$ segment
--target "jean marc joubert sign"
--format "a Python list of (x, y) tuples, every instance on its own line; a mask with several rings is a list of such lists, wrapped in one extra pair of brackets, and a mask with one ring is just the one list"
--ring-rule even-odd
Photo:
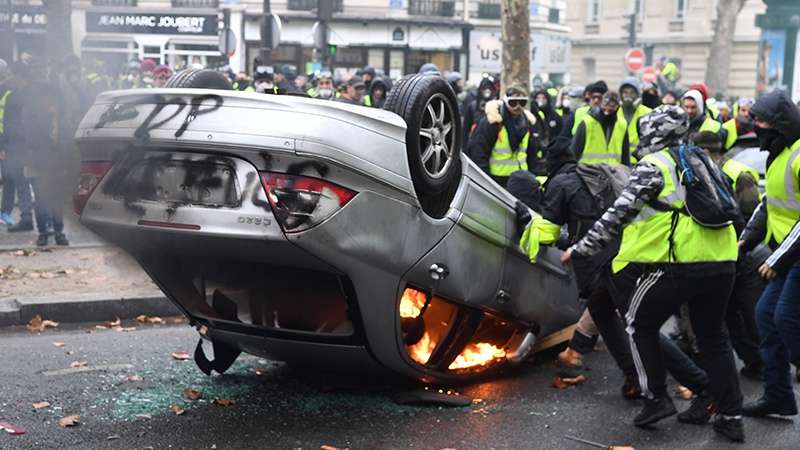
[(217, 15), (148, 13), (124, 13), (86, 12), (86, 26), (87, 32), (99, 33), (156, 34), (203, 35), (216, 36), (218, 32)]

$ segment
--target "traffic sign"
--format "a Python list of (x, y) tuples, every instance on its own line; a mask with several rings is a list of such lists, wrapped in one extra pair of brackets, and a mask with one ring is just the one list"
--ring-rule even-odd
[(657, 79), (657, 74), (656, 70), (652, 67), (646, 67), (643, 71), (641, 77), (643, 82), (648, 82), (655, 83)]
[(237, 43), (235, 34), (232, 29), (227, 27), (220, 30), (219, 35), (220, 40), (219, 45), (219, 52), (225, 55), (229, 58), (233, 56), (236, 50)]
[(645, 61), (645, 54), (642, 49), (637, 47), (633, 47), (626, 52), (625, 57), (625, 63), (627, 70), (633, 72), (637, 72), (644, 67)]
[(262, 48), (268, 50), (275, 49), (279, 46), (282, 29), (282, 24), (278, 15), (274, 13), (267, 13), (262, 18), (260, 28)]

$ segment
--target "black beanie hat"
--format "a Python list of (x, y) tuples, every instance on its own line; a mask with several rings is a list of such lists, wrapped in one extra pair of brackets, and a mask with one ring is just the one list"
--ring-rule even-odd
[(590, 89), (590, 93), (598, 93), (603, 94), (608, 91), (608, 87), (606, 83), (602, 80), (596, 81), (598, 82), (593, 83)]

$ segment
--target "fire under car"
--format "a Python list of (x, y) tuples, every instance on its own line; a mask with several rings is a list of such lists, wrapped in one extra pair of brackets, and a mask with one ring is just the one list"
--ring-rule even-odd
[(194, 359), (204, 372), (224, 372), (242, 352), (295, 364), (377, 375), (398, 375), (427, 382), (448, 382), (486, 376), (522, 361), (536, 350), (568, 341), (581, 310), (573, 274), (559, 263), (560, 251), (543, 246), (534, 264), (520, 249), (515, 199), (460, 153), (460, 120), (455, 95), (442, 76), (414, 74), (396, 82), (383, 110), (289, 95), (271, 95), (234, 91), (218, 73), (205, 69), (176, 73), (163, 89), (116, 91), (100, 94), (75, 133), (82, 162), (74, 208), (83, 225), (131, 254), (201, 334)]

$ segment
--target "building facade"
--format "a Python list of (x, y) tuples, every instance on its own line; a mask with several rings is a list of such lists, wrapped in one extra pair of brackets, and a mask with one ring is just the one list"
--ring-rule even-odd
[[(297, 67), (298, 72), (314, 71), (325, 61), (320, 52), (331, 51), (329, 66), (336, 72), (351, 71), (370, 65), (394, 78), (417, 71), (423, 63), (433, 62), (443, 71), (458, 71), (475, 81), (485, 72), (498, 73), (501, 69), (501, 0), (333, 0), (333, 14), (329, 23), (328, 50), (316, 46), (314, 26), (318, 19), (318, 0), (73, 0), (72, 5), (72, 40), (75, 51), (85, 62), (102, 61), (111, 73), (123, 71), (128, 60), (149, 58), (176, 67), (195, 64), (212, 67), (227, 64), (235, 71), (252, 71), (254, 58), (262, 52), (261, 25), (265, 6), (281, 20), (280, 44), (268, 53), (271, 64), (287, 64)], [(530, 0), (531, 75), (544, 80), (566, 78), (569, 69), (571, 42), (565, 20), (568, 1), (563, 0)], [(10, 12), (0, 9), (0, 19), (7, 58), (13, 58), (25, 51), (43, 54), (46, 17), (41, 0), (9, 0)], [(232, 31), (221, 46), (218, 30), (223, 25)]]
[[(705, 80), (716, 15), (717, 0), (574, 0), (567, 11), (566, 23), (571, 27), (572, 47), (569, 76), (569, 81), (576, 85), (584, 85), (591, 81), (603, 79), (613, 88), (619, 85), (622, 79), (629, 74), (624, 59), (626, 51), (630, 48), (626, 26), (629, 22), (627, 15), (637, 11), (636, 30), (636, 42), (637, 46), (652, 45), (652, 60), (665, 55), (679, 67), (681, 78), (677, 85), (686, 87)], [(755, 96), (756, 87), (757, 63), (761, 30), (755, 26), (756, 16), (764, 13), (766, 6), (762, 0), (747, 0), (737, 19), (733, 48), (728, 95)]]

